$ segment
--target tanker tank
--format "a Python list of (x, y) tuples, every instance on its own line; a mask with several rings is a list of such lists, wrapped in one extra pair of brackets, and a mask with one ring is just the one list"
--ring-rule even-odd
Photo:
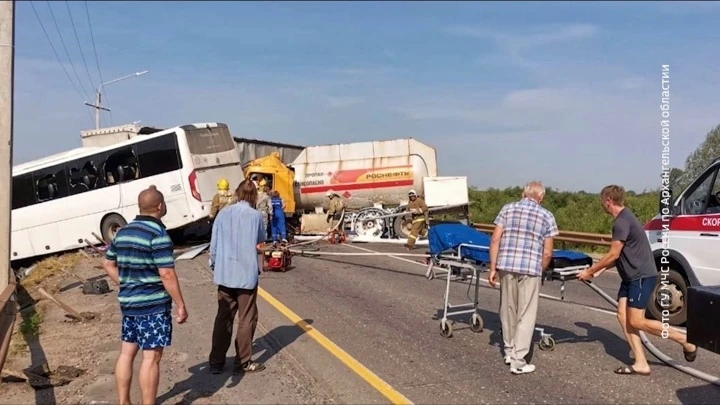
[(308, 212), (327, 205), (326, 191), (332, 190), (343, 196), (349, 210), (353, 211), (378, 205), (385, 206), (399, 205), (407, 201), (407, 192), (412, 189), (424, 196), (423, 177), (437, 177), (437, 161), (435, 149), (412, 138), (404, 139), (318, 146), (308, 147), (301, 152), (291, 165), (295, 172), (294, 192), (297, 209)]

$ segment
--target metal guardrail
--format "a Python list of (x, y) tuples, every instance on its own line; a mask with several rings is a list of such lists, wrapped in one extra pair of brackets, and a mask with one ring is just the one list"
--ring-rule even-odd
[[(554, 238), (554, 240), (563, 243), (579, 244), (610, 247), (612, 238), (610, 234), (597, 234), (580, 232), (564, 231), (560, 231), (560, 234)], [(473, 223), (473, 227), (484, 232), (492, 233), (495, 227), (495, 224), (485, 224)]]
[(10, 268), (10, 274), (9, 283), (6, 287), (0, 294), (0, 373), (2, 372), (8, 353), (17, 312), (16, 287), (17, 284), (15, 275)]

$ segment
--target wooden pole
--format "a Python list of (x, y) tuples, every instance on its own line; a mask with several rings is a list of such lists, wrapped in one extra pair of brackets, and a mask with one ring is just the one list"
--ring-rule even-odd
[(66, 304), (62, 302), (53, 296), (42, 288), (39, 288), (38, 291), (47, 298), (56, 304), (64, 310), (73, 317), (80, 321), (84, 321), (85, 319), (81, 314)]

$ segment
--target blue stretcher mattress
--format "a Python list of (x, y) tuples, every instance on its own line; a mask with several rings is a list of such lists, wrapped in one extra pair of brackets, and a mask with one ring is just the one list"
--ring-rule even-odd
[[(490, 236), (485, 233), (463, 224), (451, 223), (453, 224), (441, 224), (435, 225), (430, 228), (428, 236), (430, 255), (438, 255), (451, 251), (456, 252), (460, 244), (471, 244), (483, 247), (469, 247), (463, 246), (461, 249), (462, 258), (473, 260), (478, 264), (489, 264), (490, 258), (489, 256)], [(592, 257), (578, 252), (559, 250), (554, 250), (551, 268), (561, 268), (582, 265), (592, 265)]]

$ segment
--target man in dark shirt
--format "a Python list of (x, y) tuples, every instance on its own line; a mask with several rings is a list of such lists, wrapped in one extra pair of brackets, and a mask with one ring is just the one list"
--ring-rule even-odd
[[(610, 251), (599, 261), (578, 275), (579, 280), (588, 280), (614, 263), (622, 280), (618, 295), (617, 316), (634, 356), (634, 365), (621, 367), (614, 371), (618, 374), (627, 374), (650, 375), (650, 370), (639, 334), (639, 330), (662, 337), (663, 328), (661, 321), (645, 319), (645, 312), (657, 280), (657, 271), (652, 251), (647, 237), (641, 224), (632, 212), (624, 206), (624, 189), (616, 185), (605, 186), (601, 192), (601, 197), (604, 210), (614, 218)], [(694, 362), (697, 352), (697, 346), (687, 343), (687, 336), (672, 328), (668, 328), (668, 337), (682, 346), (686, 361)]]

